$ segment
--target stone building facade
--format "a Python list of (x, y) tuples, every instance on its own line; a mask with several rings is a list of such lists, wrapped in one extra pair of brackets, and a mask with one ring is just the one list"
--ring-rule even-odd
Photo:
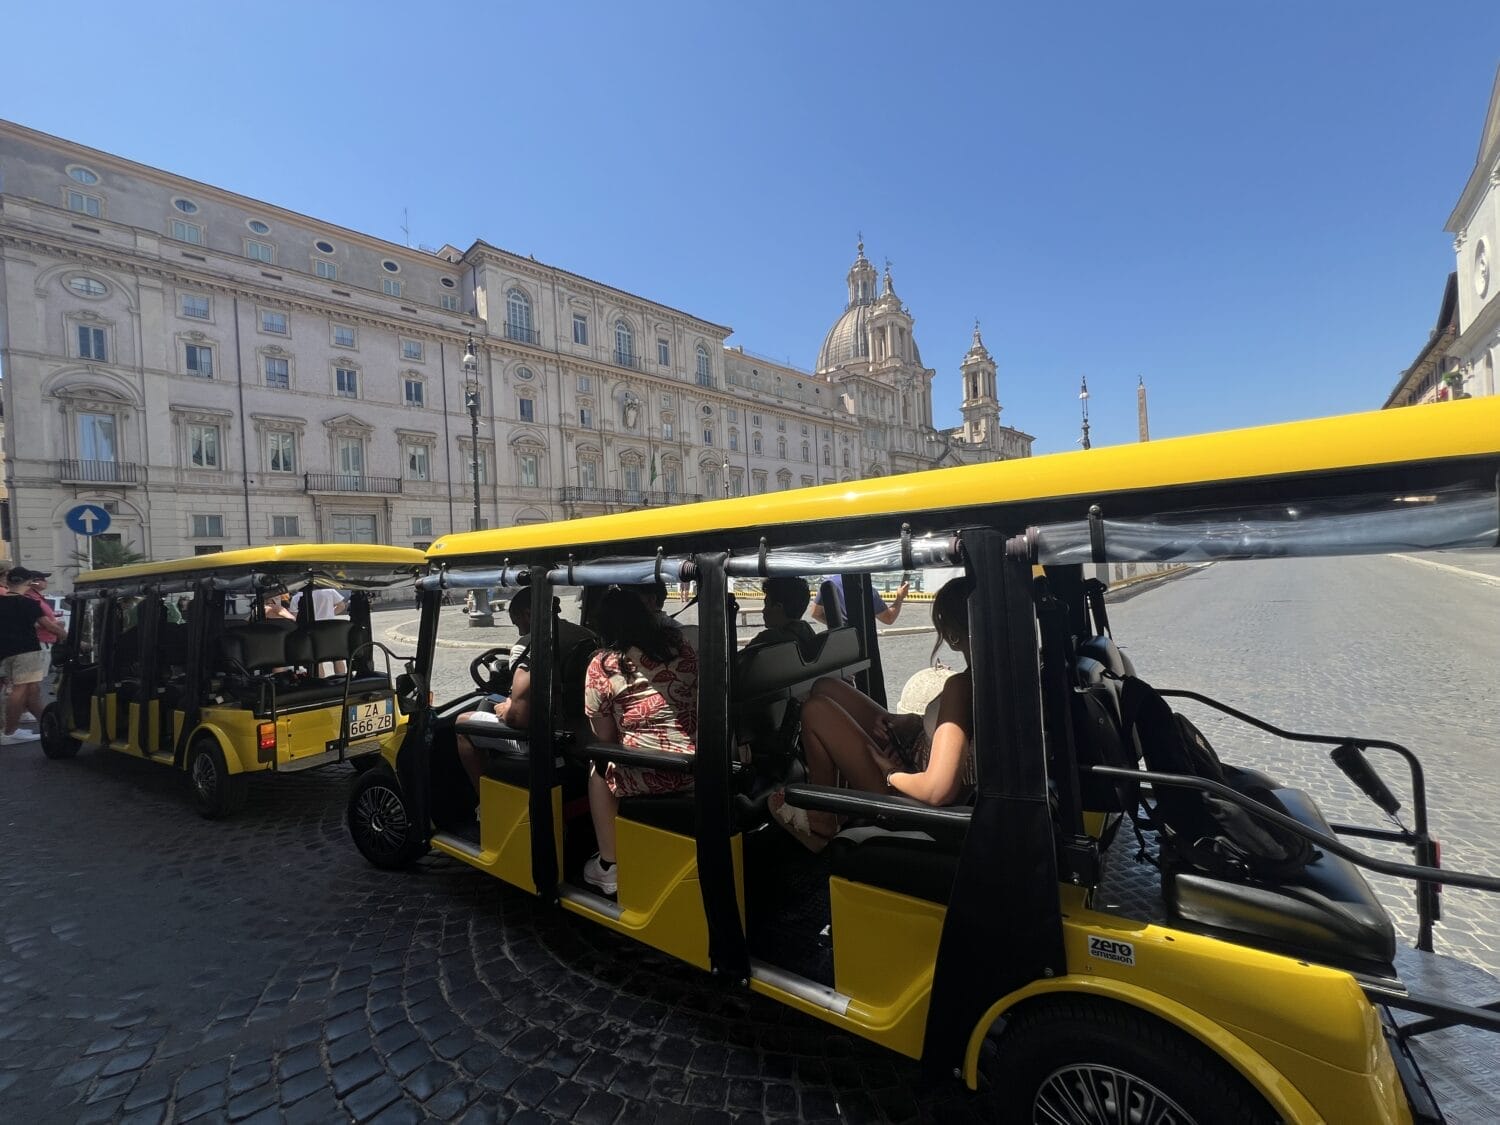
[[(725, 345), (731, 328), (479, 241), (465, 249), (414, 250), (0, 121), (0, 345), (12, 558), (65, 574), (77, 544), (62, 515), (84, 499), (106, 506), (121, 542), (155, 559), (285, 541), (365, 541), (420, 545), (471, 524), (473, 458), (478, 457), (483, 525), (498, 526), (840, 481), (955, 462), (1029, 454), (1029, 436), (999, 427), (993, 362), (977, 338), (964, 364), (964, 425), (946, 432), (932, 427), (932, 370), (924, 368), (888, 273), (881, 297), (861, 245), (846, 307), (811, 373)], [(480, 413), (477, 447), (465, 408), (466, 350), (472, 336)]]
[(1445, 228), (1453, 235), (1457, 266), (1458, 332), (1447, 353), (1455, 364), (1451, 392), (1476, 396), (1497, 394), (1497, 371), (1500, 367), (1500, 249), (1500, 69), (1497, 69), (1475, 164)]

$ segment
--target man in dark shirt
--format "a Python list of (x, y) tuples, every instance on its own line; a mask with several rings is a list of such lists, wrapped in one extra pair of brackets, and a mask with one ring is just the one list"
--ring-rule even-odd
[(45, 615), (38, 603), (25, 595), (33, 579), (40, 574), (22, 566), (8, 571), (5, 594), (0, 597), (0, 677), (10, 688), (5, 711), (4, 733), (0, 737), (0, 744), (6, 745), (34, 741), (38, 736), (35, 732), (18, 732), (21, 715), (29, 711), (34, 715), (40, 712), (40, 684), (46, 672), (47, 657), (38, 639), (40, 633), (48, 633), (56, 640), (65, 640), (66, 632), (55, 619)]
[(810, 655), (816, 642), (817, 635), (809, 623), (803, 619), (811, 598), (810, 588), (806, 580), (799, 577), (787, 576), (766, 579), (763, 584), (765, 630), (753, 637), (750, 646), (795, 640), (804, 659)]

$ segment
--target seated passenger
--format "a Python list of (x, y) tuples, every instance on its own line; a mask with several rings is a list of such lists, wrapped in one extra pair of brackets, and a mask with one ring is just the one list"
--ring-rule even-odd
[[(584, 706), (594, 737), (601, 741), (620, 744), (628, 748), (694, 754), (698, 724), (697, 701), (698, 657), (676, 628), (664, 626), (632, 592), (612, 590), (599, 606), (598, 621), (605, 649), (596, 654), (587, 669)], [(670, 793), (692, 788), (693, 776), (610, 763), (602, 773), (596, 762), (589, 777), (589, 804), (600, 850), (585, 864), (584, 879), (606, 896), (617, 893), (616, 819), (621, 797)]]
[(810, 660), (816, 646), (818, 634), (804, 618), (811, 596), (809, 584), (802, 577), (789, 576), (769, 578), (763, 584), (765, 629), (754, 637), (747, 647), (795, 640), (803, 657)]
[[(831, 676), (818, 680), (801, 711), (801, 737), (810, 783), (835, 786), (841, 776), (851, 789), (911, 797), (935, 807), (965, 802), (972, 794), (976, 780), (971, 741), (973, 727), (971, 674), (968, 668), (948, 678), (923, 715), (890, 714), (851, 685)], [(944, 585), (933, 601), (932, 616), (938, 639), (933, 655), (944, 642), (964, 657), (968, 657), (967, 578), (957, 578)], [(775, 792), (769, 801), (773, 818), (812, 850), (818, 851), (840, 830), (836, 813), (795, 808), (787, 804), (783, 793)]]
[[(507, 611), (519, 635), (512, 648), (510, 662), (511, 681), (508, 694), (490, 698), (494, 709), (464, 712), (457, 717), (457, 721), (473, 720), (496, 723), (523, 730), (529, 727), (531, 719), (531, 693), (529, 657), (532, 626), (532, 594), (529, 587), (521, 587), (510, 600)], [(585, 645), (594, 646), (598, 640), (592, 632), (560, 616), (560, 602), (553, 598), (553, 613), (556, 618), (559, 659)], [(483, 768), (483, 754), (465, 734), (456, 735), (457, 753), (478, 795)], [(564, 683), (561, 695), (569, 689)], [(581, 689), (576, 685), (571, 689), (576, 692)]]
[(636, 595), (661, 627), (665, 629), (676, 629), (681, 633), (685, 642), (696, 651), (698, 647), (698, 626), (681, 623), (664, 611), (667, 594), (666, 582), (659, 580), (625, 587), (620, 587)]

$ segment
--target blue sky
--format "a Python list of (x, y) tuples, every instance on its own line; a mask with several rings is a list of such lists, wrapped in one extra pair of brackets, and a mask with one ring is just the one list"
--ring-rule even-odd
[(976, 315), (999, 366), (1004, 421), (1036, 435), (1038, 452), (1072, 447), (1078, 433), (1078, 377), (1088, 375), (1095, 444), (1135, 440), (1135, 381), (1147, 379), (1154, 437), (1378, 407), (1427, 338), (1454, 255), (1443, 225), (1471, 169), (1500, 52), (1500, 3), (1073, 3), (1069, 4), (593, 3), (555, 4), (274, 3), (180, 7), (111, 4), (17, 5), (7, 15), (0, 116), (399, 242), (406, 208), (412, 244), (486, 240), (735, 327), (732, 343), (807, 367), (840, 308), (857, 230), (875, 262), (891, 258), (897, 290), (912, 309), (940, 420), (957, 420), (958, 367)]

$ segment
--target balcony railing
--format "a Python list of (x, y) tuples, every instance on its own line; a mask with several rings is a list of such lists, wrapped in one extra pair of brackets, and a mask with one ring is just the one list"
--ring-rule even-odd
[(503, 329), (506, 339), (534, 345), (538, 343), (538, 333), (532, 327), (522, 324), (507, 321)]
[(636, 489), (604, 488), (585, 486), (566, 486), (558, 490), (559, 502), (622, 506), (633, 508), (667, 506), (701, 501), (704, 496), (680, 491), (672, 492), (651, 491)]
[(401, 478), (358, 474), (332, 473), (304, 473), (304, 491), (309, 492), (399, 494), (403, 491)]
[(61, 483), (101, 483), (123, 485), (134, 485), (139, 483), (139, 464), (109, 460), (64, 459), (56, 462), (56, 473)]
[(639, 371), (643, 369), (643, 361), (640, 355), (621, 351), (617, 349), (612, 354), (612, 361), (615, 366)]

